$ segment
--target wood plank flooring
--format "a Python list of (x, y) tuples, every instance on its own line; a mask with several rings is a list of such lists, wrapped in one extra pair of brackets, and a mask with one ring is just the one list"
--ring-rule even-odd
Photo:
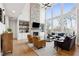
[[(38, 56), (38, 54), (31, 48), (26, 44), (18, 40), (14, 40), (13, 43), (13, 54), (8, 54), (5, 56)], [(53, 54), (53, 55), (58, 56), (79, 56), (79, 47), (77, 45), (73, 50), (69, 51), (62, 50), (60, 49)], [(47, 53), (50, 54), (50, 53), (51, 52)], [(53, 46), (52, 48), (54, 49)], [(42, 51), (41, 53), (43, 53)], [(52, 53), (52, 50), (51, 51)]]
[(24, 43), (18, 40), (13, 40), (13, 53), (12, 54), (10, 53), (5, 55), (8, 56), (37, 56), (37, 54), (30, 48)]

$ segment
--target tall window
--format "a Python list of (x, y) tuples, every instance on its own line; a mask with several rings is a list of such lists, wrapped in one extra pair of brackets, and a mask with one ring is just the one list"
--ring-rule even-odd
[(72, 10), (75, 6), (75, 4), (73, 3), (64, 3), (64, 13), (66, 13)]
[(67, 26), (65, 26), (69, 29), (71, 29), (72, 24), (71, 26), (71, 20), (67, 18), (66, 20), (67, 24)]
[[(73, 31), (75, 31), (77, 26), (76, 25), (76, 16), (75, 15), (70, 13), (72, 15), (65, 15), (65, 28), (68, 28), (64, 30), (71, 29)], [(71, 10), (73, 13), (73, 7), (74, 9), (76, 5), (73, 3), (64, 3), (64, 14), (63, 15), (70, 12)]]
[[(57, 4), (53, 6), (52, 4), (52, 6), (47, 8), (46, 11), (46, 22), (47, 28), (51, 29), (50, 28), (52, 27), (56, 28), (59, 24), (58, 20), (56, 19), (53, 20), (52, 17), (55, 17), (60, 15), (61, 13), (61, 4)], [(53, 22), (53, 26), (52, 25)]]
[(53, 28), (57, 28), (59, 26), (59, 22), (58, 19), (53, 19)]
[[(57, 3), (59, 4), (52, 5), (52, 6), (47, 8), (46, 11), (46, 24), (48, 27), (46, 28), (51, 27), (56, 28), (61, 26), (63, 24), (59, 23), (62, 22), (60, 21), (65, 22), (63, 23), (64, 27), (64, 28), (68, 28), (69, 29), (75, 30), (76, 24), (76, 18), (74, 14), (68, 14), (71, 10), (72, 12), (72, 10), (75, 6), (75, 4), (73, 3), (64, 3), (64, 4)], [(61, 21), (59, 20), (60, 18), (61, 20), (61, 13), (62, 5), (63, 5), (63, 13), (62, 17), (63, 17)], [(63, 19), (64, 21), (62, 21)], [(74, 16), (73, 17), (73, 15), (74, 15)], [(73, 28), (74, 29), (72, 29), (72, 28)]]
[(51, 8), (47, 8), (46, 11), (46, 17), (45, 15), (46, 19), (46, 29), (49, 30), (51, 29), (51, 20), (52, 22), (51, 17)]
[(72, 15), (74, 16), (71, 15), (67, 17), (65, 17), (65, 28), (70, 29), (72, 29), (72, 31), (76, 31), (77, 26), (75, 25), (77, 24), (76, 21), (76, 16)]
[(47, 8), (46, 11), (46, 19), (50, 19), (51, 17), (51, 8)]
[(61, 4), (59, 4), (61, 3), (57, 4), (51, 7), (52, 11), (53, 18), (54, 17), (62, 15), (61, 14)]

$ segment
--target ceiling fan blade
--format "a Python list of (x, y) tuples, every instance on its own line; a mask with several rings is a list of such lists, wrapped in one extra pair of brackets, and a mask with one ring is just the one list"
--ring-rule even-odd
[(47, 7), (51, 7), (53, 5), (49, 3), (42, 3), (42, 8)]
[(48, 6), (46, 7), (50, 7), (52, 6)]

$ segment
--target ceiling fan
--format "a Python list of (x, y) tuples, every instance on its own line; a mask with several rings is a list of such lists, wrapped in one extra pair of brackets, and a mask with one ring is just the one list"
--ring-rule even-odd
[(42, 3), (42, 8), (51, 7), (53, 5), (50, 3)]

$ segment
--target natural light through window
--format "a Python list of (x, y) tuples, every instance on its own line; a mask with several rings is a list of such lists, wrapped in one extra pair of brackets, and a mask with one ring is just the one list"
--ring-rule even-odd
[(58, 19), (54, 19), (53, 22), (53, 28), (55, 28), (59, 26), (59, 23)]
[[(62, 3), (64, 4), (57, 3), (59, 4), (52, 5), (52, 6), (47, 8), (46, 11), (46, 24), (49, 26), (46, 28), (53, 27), (53, 29), (59, 28), (58, 29), (61, 27), (62, 29), (61, 24), (62, 26), (61, 22), (63, 22), (64, 30), (68, 29), (71, 30), (69, 29), (75, 30), (76, 28), (76, 18), (74, 14), (69, 12), (74, 8), (75, 8), (75, 4), (71, 3)], [(62, 8), (62, 4), (63, 6), (63, 13), (61, 12)], [(61, 16), (62, 14), (62, 18), (61, 20)], [(67, 14), (67, 15), (66, 16), (66, 14)], [(62, 21), (63, 20), (65, 21)]]

